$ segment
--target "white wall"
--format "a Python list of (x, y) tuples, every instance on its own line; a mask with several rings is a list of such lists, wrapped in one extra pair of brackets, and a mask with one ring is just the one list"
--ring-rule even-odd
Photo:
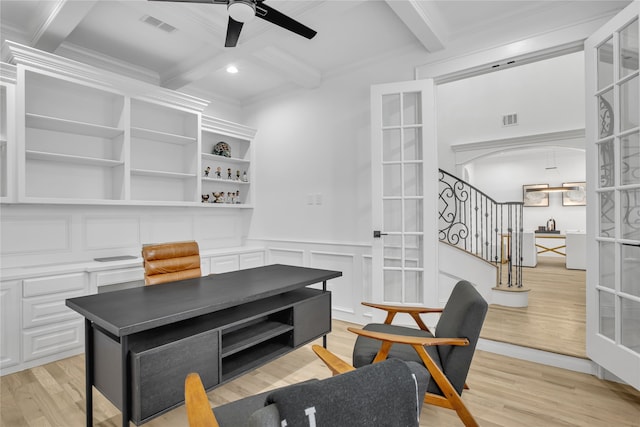
[[(440, 168), (455, 174), (456, 164), (454, 153), (448, 148), (453, 144), (498, 140), (509, 138), (584, 128), (584, 52), (579, 52), (567, 55), (453, 82), (439, 85), (437, 89), (438, 119), (439, 159)], [(519, 121), (517, 126), (503, 127), (501, 118), (504, 114), (517, 113)]]

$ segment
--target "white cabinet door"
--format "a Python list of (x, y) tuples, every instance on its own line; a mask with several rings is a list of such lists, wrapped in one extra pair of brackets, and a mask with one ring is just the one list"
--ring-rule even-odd
[(265, 261), (264, 260), (264, 251), (259, 251), (261, 252), (256, 252), (240, 254), (240, 266), (239, 264), (240, 269), (245, 269), (259, 267), (264, 266)]
[(19, 363), (20, 359), (20, 281), (11, 281), (9, 282), (1, 282), (0, 287), (0, 368), (8, 367)]
[(235, 271), (239, 269), (239, 255), (226, 255), (224, 256), (217, 256), (211, 257), (211, 274), (221, 273)]
[(640, 104), (639, 26), (640, 3), (636, 0), (596, 32), (585, 42), (586, 90), (586, 146), (588, 203), (587, 212), (587, 355), (594, 361), (635, 388), (640, 389), (640, 258), (640, 229), (637, 224), (640, 213)]

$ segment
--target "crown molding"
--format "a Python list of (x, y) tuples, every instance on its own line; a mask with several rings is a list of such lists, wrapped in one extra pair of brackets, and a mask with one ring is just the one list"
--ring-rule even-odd
[(16, 84), (17, 80), (17, 73), (16, 68), (14, 65), (2, 62), (0, 64), (0, 82), (12, 84)]
[(201, 113), (209, 103), (209, 101), (192, 96), (153, 85), (76, 61), (6, 40), (2, 47), (1, 53), (4, 61), (17, 66), (26, 66), (82, 81), (86, 83), (103, 87), (115, 92), (123, 93), (129, 96), (144, 100), (166, 103)]
[(249, 127), (225, 120), (210, 116), (203, 115), (201, 121), (202, 129), (224, 134), (230, 136), (237, 137), (250, 140), (254, 138), (257, 130)]

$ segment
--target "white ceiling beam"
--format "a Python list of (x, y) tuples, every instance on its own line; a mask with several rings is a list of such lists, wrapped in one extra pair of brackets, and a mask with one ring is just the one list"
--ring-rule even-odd
[(389, 6), (428, 51), (433, 52), (444, 49), (447, 36), (446, 25), (437, 7), (437, 2), (429, 2), (414, 0), (396, 1), (398, 0), (385, 0)]
[(38, 49), (50, 52), (54, 52), (84, 18), (98, 0), (87, 0), (81, 1), (63, 0), (59, 0), (53, 7), (50, 13), (47, 14), (39, 24), (32, 38), (31, 45)]

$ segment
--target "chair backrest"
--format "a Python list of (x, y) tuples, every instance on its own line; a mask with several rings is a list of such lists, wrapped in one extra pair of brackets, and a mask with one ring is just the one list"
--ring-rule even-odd
[(444, 308), (436, 328), (435, 336), (441, 338), (450, 338), (455, 337), (468, 339), (470, 343), (468, 346), (437, 346), (443, 371), (457, 392), (461, 395), (488, 307), (487, 302), (468, 281), (459, 281), (455, 286), (447, 303)]
[(147, 245), (143, 246), (142, 251), (142, 255), (145, 272), (145, 285), (159, 284), (179, 280), (198, 277), (201, 276), (199, 249), (197, 242), (193, 241), (186, 241), (184, 242), (176, 242)]

